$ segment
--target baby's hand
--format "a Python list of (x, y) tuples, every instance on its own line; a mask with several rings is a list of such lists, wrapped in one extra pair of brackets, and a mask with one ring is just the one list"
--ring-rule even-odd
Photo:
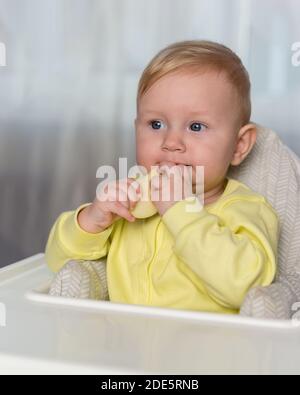
[(139, 200), (140, 188), (139, 184), (133, 179), (128, 178), (117, 181), (112, 181), (106, 184), (102, 191), (98, 194), (92, 204), (84, 208), (78, 215), (78, 222), (81, 228), (89, 233), (100, 233), (121, 217), (126, 219), (131, 222), (135, 222), (135, 218), (131, 213), (131, 212)]

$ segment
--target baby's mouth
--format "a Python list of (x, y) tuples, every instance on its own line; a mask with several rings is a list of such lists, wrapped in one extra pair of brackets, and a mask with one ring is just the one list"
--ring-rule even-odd
[(194, 169), (192, 165), (190, 165), (179, 163), (167, 161), (161, 161), (163, 162), (159, 162), (153, 166), (159, 166), (159, 168), (165, 166), (167, 166), (171, 168), (174, 166), (181, 165), (189, 167), (187, 168), (192, 168), (193, 180), (193, 185), (195, 185), (194, 174)]
[(160, 166), (166, 166), (164, 165), (172, 167), (175, 166), (179, 165), (179, 163), (172, 162), (168, 161), (163, 161), (157, 164)]

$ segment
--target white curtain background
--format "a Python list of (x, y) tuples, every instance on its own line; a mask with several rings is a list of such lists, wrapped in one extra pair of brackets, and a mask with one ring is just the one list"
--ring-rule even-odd
[(228, 45), (240, 55), (249, 71), (252, 81), (253, 120), (274, 129), (295, 152), (300, 155), (299, 127), (300, 81), (300, 68), (292, 65), (292, 43), (300, 41), (300, 2), (295, 0), (71, 0), (0, 0), (0, 41), (6, 45), (7, 65), (0, 69), (0, 267), (44, 250), (49, 231), (57, 216), (63, 211), (74, 209), (81, 204), (93, 200), (97, 184), (96, 171), (100, 165), (113, 165), (117, 170), (119, 157), (127, 157), (129, 166), (135, 165), (134, 119), (137, 84), (141, 73), (148, 62), (160, 49), (173, 42), (189, 39), (209, 39)]

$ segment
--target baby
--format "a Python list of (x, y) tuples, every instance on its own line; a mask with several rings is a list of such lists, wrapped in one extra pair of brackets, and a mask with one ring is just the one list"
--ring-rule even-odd
[(265, 197), (253, 191), (243, 183), (227, 177), (228, 167), (240, 165), (251, 151), (256, 141), (257, 130), (255, 124), (250, 123), (251, 109), (249, 76), (239, 57), (227, 47), (213, 42), (193, 40), (176, 43), (160, 51), (145, 69), (138, 85), (136, 128), (136, 148), (137, 164), (150, 172), (154, 165), (160, 168), (167, 166), (180, 170), (175, 177), (170, 177), (171, 190), (186, 166), (193, 169), (190, 183), (195, 194), (195, 168), (203, 165), (204, 174), (202, 210), (194, 211), (186, 209), (191, 203), (190, 198), (199, 199), (196, 194), (183, 196), (181, 200), (172, 197), (166, 201), (162, 199), (152, 202), (157, 213), (146, 219), (137, 219), (132, 214), (137, 202), (126, 190), (125, 186), (133, 185), (135, 179), (129, 178), (115, 183), (119, 198), (114, 200), (97, 196), (93, 202), (80, 206), (77, 210), (61, 214), (52, 228), (46, 248), (46, 259), (49, 266), (54, 272), (59, 272), (70, 259), (96, 260), (107, 256), (107, 281), (110, 301), (114, 302), (221, 313), (237, 314), (248, 291), (253, 287), (271, 285), (276, 274), (278, 231), (279, 222), (277, 214)]

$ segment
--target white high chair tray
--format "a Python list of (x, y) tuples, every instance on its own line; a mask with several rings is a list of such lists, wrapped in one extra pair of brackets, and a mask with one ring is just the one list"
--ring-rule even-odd
[(135, 305), (51, 297), (46, 293), (53, 275), (46, 266), (43, 253), (34, 256), (0, 270), (0, 374), (16, 374), (20, 373), (37, 374), (248, 374), (300, 374), (300, 321), (279, 321), (257, 320), (236, 316), (221, 315)]

